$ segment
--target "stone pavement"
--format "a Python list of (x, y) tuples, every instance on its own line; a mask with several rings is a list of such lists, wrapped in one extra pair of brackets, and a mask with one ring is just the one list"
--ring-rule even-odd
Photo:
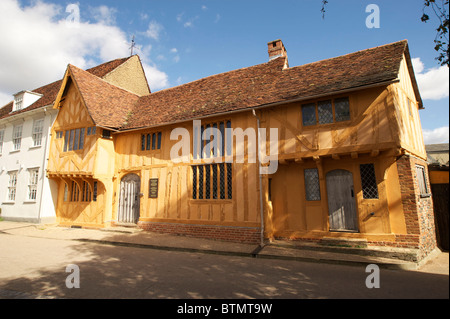
[(255, 244), (236, 243), (149, 232), (134, 228), (118, 227), (102, 229), (90, 229), (70, 228), (53, 225), (42, 225), (5, 221), (0, 221), (0, 234), (34, 237), (62, 240), (70, 240), (120, 246), (126, 246), (150, 249), (191, 252), (261, 258), (273, 258), (302, 261), (366, 266), (370, 264), (377, 264), (380, 268), (412, 270), (444, 274), (449, 275), (449, 261), (448, 252), (442, 252), (438, 249), (423, 261), (418, 264), (410, 260), (411, 252), (405, 249), (382, 248), (369, 248), (327, 247), (315, 244), (304, 244), (298, 242), (277, 240), (266, 244), (263, 248)]

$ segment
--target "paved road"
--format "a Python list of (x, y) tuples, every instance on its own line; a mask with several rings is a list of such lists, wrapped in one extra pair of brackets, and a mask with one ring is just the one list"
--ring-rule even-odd
[[(30, 298), (43, 297), (66, 298), (181, 298), (194, 299), (217, 298), (293, 298), (297, 299), (312, 298), (449, 298), (449, 280), (447, 275), (420, 272), (380, 269), (380, 288), (367, 289), (365, 282), (368, 275), (363, 267), (310, 263), (282, 260), (276, 260), (167, 251), (128, 247), (121, 247), (72, 241), (0, 234), (0, 298)], [(67, 289), (66, 284), (66, 277), (72, 274), (65, 272), (68, 264), (78, 265), (80, 272), (80, 288)]]

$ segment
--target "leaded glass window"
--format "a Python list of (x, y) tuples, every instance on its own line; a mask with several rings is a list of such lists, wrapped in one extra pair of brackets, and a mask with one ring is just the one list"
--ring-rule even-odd
[(322, 124), (333, 123), (333, 117), (332, 104), (331, 100), (325, 100), (327, 101), (322, 101), (318, 102), (318, 108), (319, 124)]
[(374, 164), (361, 164), (360, 167), (360, 171), (362, 187), (363, 197), (365, 199), (378, 199), (378, 192), (375, 173)]
[(336, 122), (338, 122), (350, 120), (350, 116), (349, 99), (347, 98), (340, 98), (335, 100), (335, 118)]
[(316, 123), (316, 107), (314, 103), (309, 103), (311, 104), (306, 104), (302, 106), (302, 113), (303, 125), (306, 126), (311, 125), (315, 125)]
[(320, 194), (320, 185), (319, 178), (318, 169), (304, 169), (305, 186), (306, 200), (311, 201), (316, 201), (321, 199)]

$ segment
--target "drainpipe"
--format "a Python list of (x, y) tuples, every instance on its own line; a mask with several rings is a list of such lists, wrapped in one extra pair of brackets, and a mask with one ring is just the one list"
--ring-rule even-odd
[(262, 183), (262, 177), (260, 171), (260, 160), (259, 156), (260, 156), (259, 152), (260, 148), (259, 146), (260, 140), (260, 134), (259, 130), (260, 126), (260, 120), (256, 113), (254, 109), (252, 109), (252, 113), (255, 118), (256, 118), (257, 124), (257, 128), (258, 132), (257, 137), (257, 160), (258, 166), (259, 184), (260, 206), (261, 229), (260, 242), (261, 249), (264, 245), (264, 214), (263, 204)]
[[(50, 123), (45, 141), (44, 152), (42, 165), (41, 184), (40, 195), (38, 211), (38, 224), (42, 223), (41, 222), (41, 216), (42, 204), (43, 194), (45, 186), (45, 175), (46, 177), (45, 171), (46, 163), (46, 159), (49, 154), (47, 154), (47, 150), (48, 140), (51, 138), (50, 135), (51, 130), (52, 126), (52, 115), (50, 111)], [(44, 108), (44, 121), (45, 123), (45, 118), (47, 114), (47, 108)]]

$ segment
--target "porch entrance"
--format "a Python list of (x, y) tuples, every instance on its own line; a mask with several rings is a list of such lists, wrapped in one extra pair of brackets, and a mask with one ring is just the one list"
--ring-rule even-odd
[(358, 232), (358, 223), (356, 207), (352, 173), (346, 170), (341, 170), (340, 169), (331, 171), (326, 174), (326, 179), (329, 215), (330, 231), (345, 231)]
[(140, 177), (135, 174), (128, 174), (122, 178), (120, 185), (119, 210), (118, 208), (118, 223), (126, 223), (137, 224), (139, 219), (140, 203)]

